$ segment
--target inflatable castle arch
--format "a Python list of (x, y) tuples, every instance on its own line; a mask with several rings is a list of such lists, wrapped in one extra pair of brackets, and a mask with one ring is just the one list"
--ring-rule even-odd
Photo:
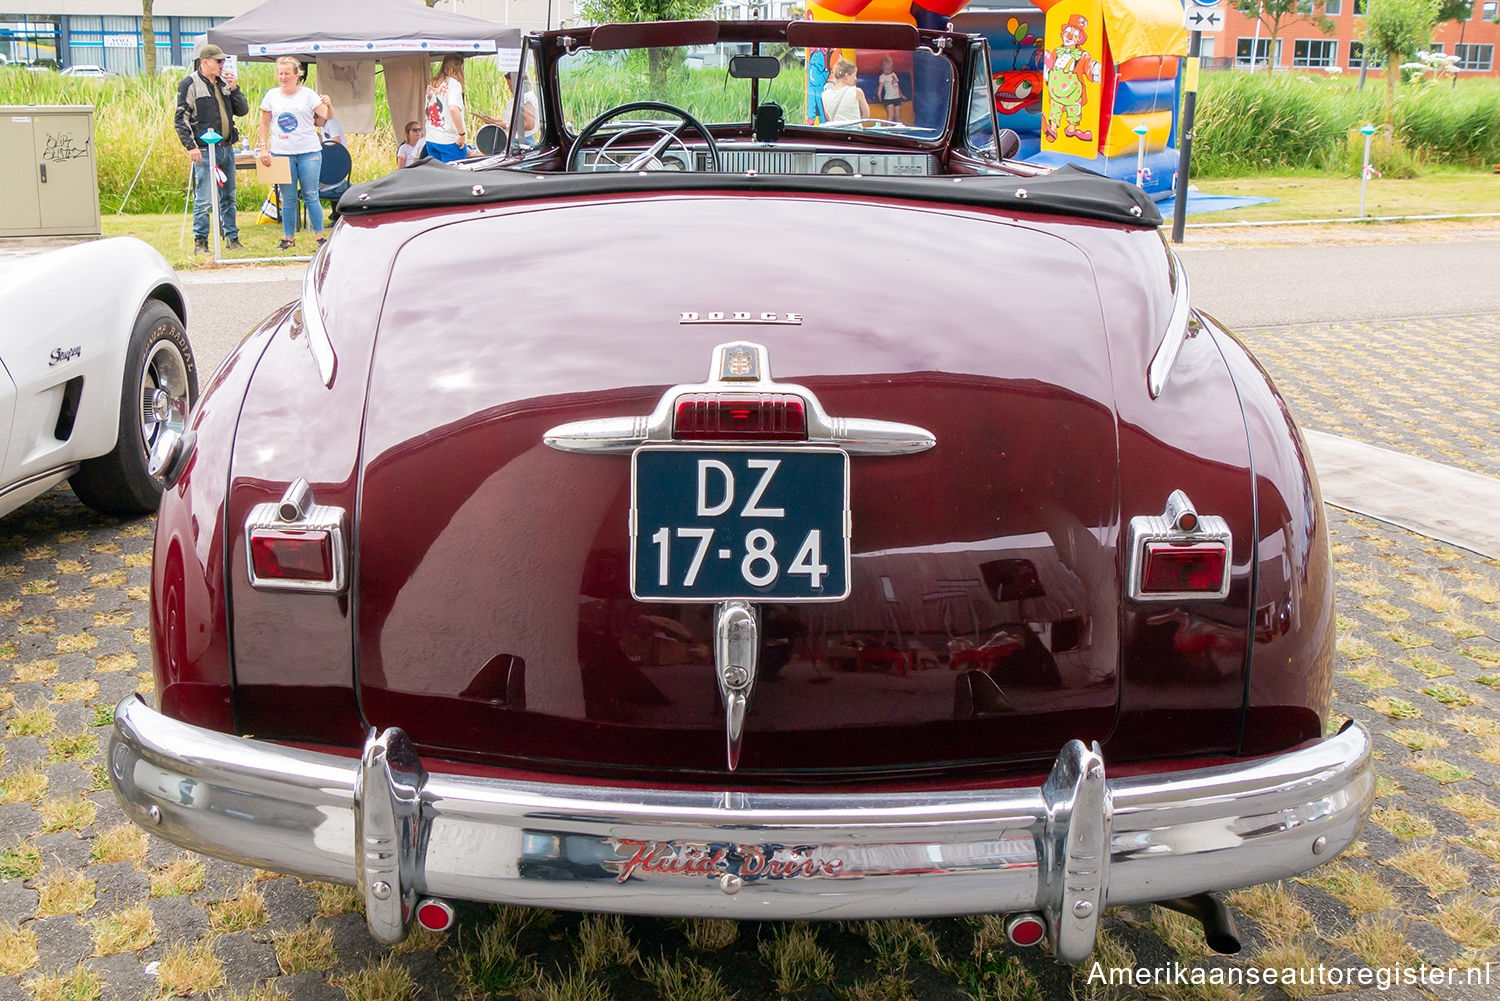
[[(964, 8), (968, 0), (816, 0), (807, 10), (812, 19), (901, 22), (939, 30), (951, 23), (955, 30), (985, 36), (989, 44), (998, 125), (1021, 136), (1020, 159), (1051, 165), (1075, 163), (1108, 176), (1139, 183), (1155, 199), (1171, 196), (1178, 158), (1175, 143), (1181, 89), (1178, 83), (1187, 41), (1180, 0), (1035, 0), (1002, 8)], [(859, 64), (859, 82), (875, 106), (876, 67)], [(809, 107), (821, 86), (815, 58), (809, 61)], [(1137, 156), (1144, 138), (1145, 158)]]

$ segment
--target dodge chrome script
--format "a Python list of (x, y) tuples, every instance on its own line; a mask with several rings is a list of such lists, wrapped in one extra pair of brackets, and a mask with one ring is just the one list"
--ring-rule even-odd
[(639, 448), (632, 457), (631, 591), (638, 600), (679, 601), (767, 600), (784, 601), (842, 600), (849, 592), (848, 456), (841, 450), (826, 448), (764, 449), (753, 448), (660, 446)]

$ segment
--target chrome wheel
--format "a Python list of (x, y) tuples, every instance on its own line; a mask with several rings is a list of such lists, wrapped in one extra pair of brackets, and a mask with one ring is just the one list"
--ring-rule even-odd
[(153, 344), (141, 369), (139, 385), (139, 429), (146, 454), (150, 455), (161, 437), (168, 432), (180, 434), (185, 427), (191, 392), (186, 361), (178, 346), (170, 340), (161, 340)]

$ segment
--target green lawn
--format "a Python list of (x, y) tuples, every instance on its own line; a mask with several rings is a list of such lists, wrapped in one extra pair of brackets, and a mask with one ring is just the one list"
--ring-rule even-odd
[[(1258, 176), (1228, 179), (1203, 179), (1195, 182), (1197, 189), (1210, 194), (1272, 197), (1277, 202), (1223, 212), (1188, 215), (1188, 223), (1225, 223), (1359, 218), (1360, 179), (1310, 172), (1291, 176)], [(1470, 170), (1434, 170), (1417, 179), (1371, 178), (1366, 191), (1366, 215), (1372, 217), (1413, 216), (1485, 213), (1500, 213), (1500, 174)]]
[[(212, 265), (208, 256), (192, 254), (193, 241), (191, 214), (140, 214), (106, 215), (101, 219), (104, 236), (132, 236), (147, 242), (158, 250), (174, 268), (185, 270)], [(307, 229), (298, 233), (296, 250), (282, 251), (276, 248), (283, 235), (280, 222), (257, 224), (258, 211), (241, 211), (238, 215), (240, 239), (246, 250), (235, 252), (220, 250), (226, 260), (263, 257), (292, 259), (298, 255), (309, 255), (316, 249), (313, 235)], [(326, 223), (327, 215), (325, 206), (325, 227), (331, 233), (331, 225)]]

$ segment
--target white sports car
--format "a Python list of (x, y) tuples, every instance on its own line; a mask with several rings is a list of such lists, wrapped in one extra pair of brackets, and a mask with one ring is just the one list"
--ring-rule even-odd
[(150, 451), (166, 427), (181, 429), (198, 389), (197, 367), (186, 334), (186, 299), (175, 273), (155, 249), (133, 238), (114, 238), (0, 262), (0, 502), (0, 515), (7, 514), (66, 478), (82, 502), (102, 512), (137, 513), (155, 510), (161, 496), (161, 479), (151, 473)]

